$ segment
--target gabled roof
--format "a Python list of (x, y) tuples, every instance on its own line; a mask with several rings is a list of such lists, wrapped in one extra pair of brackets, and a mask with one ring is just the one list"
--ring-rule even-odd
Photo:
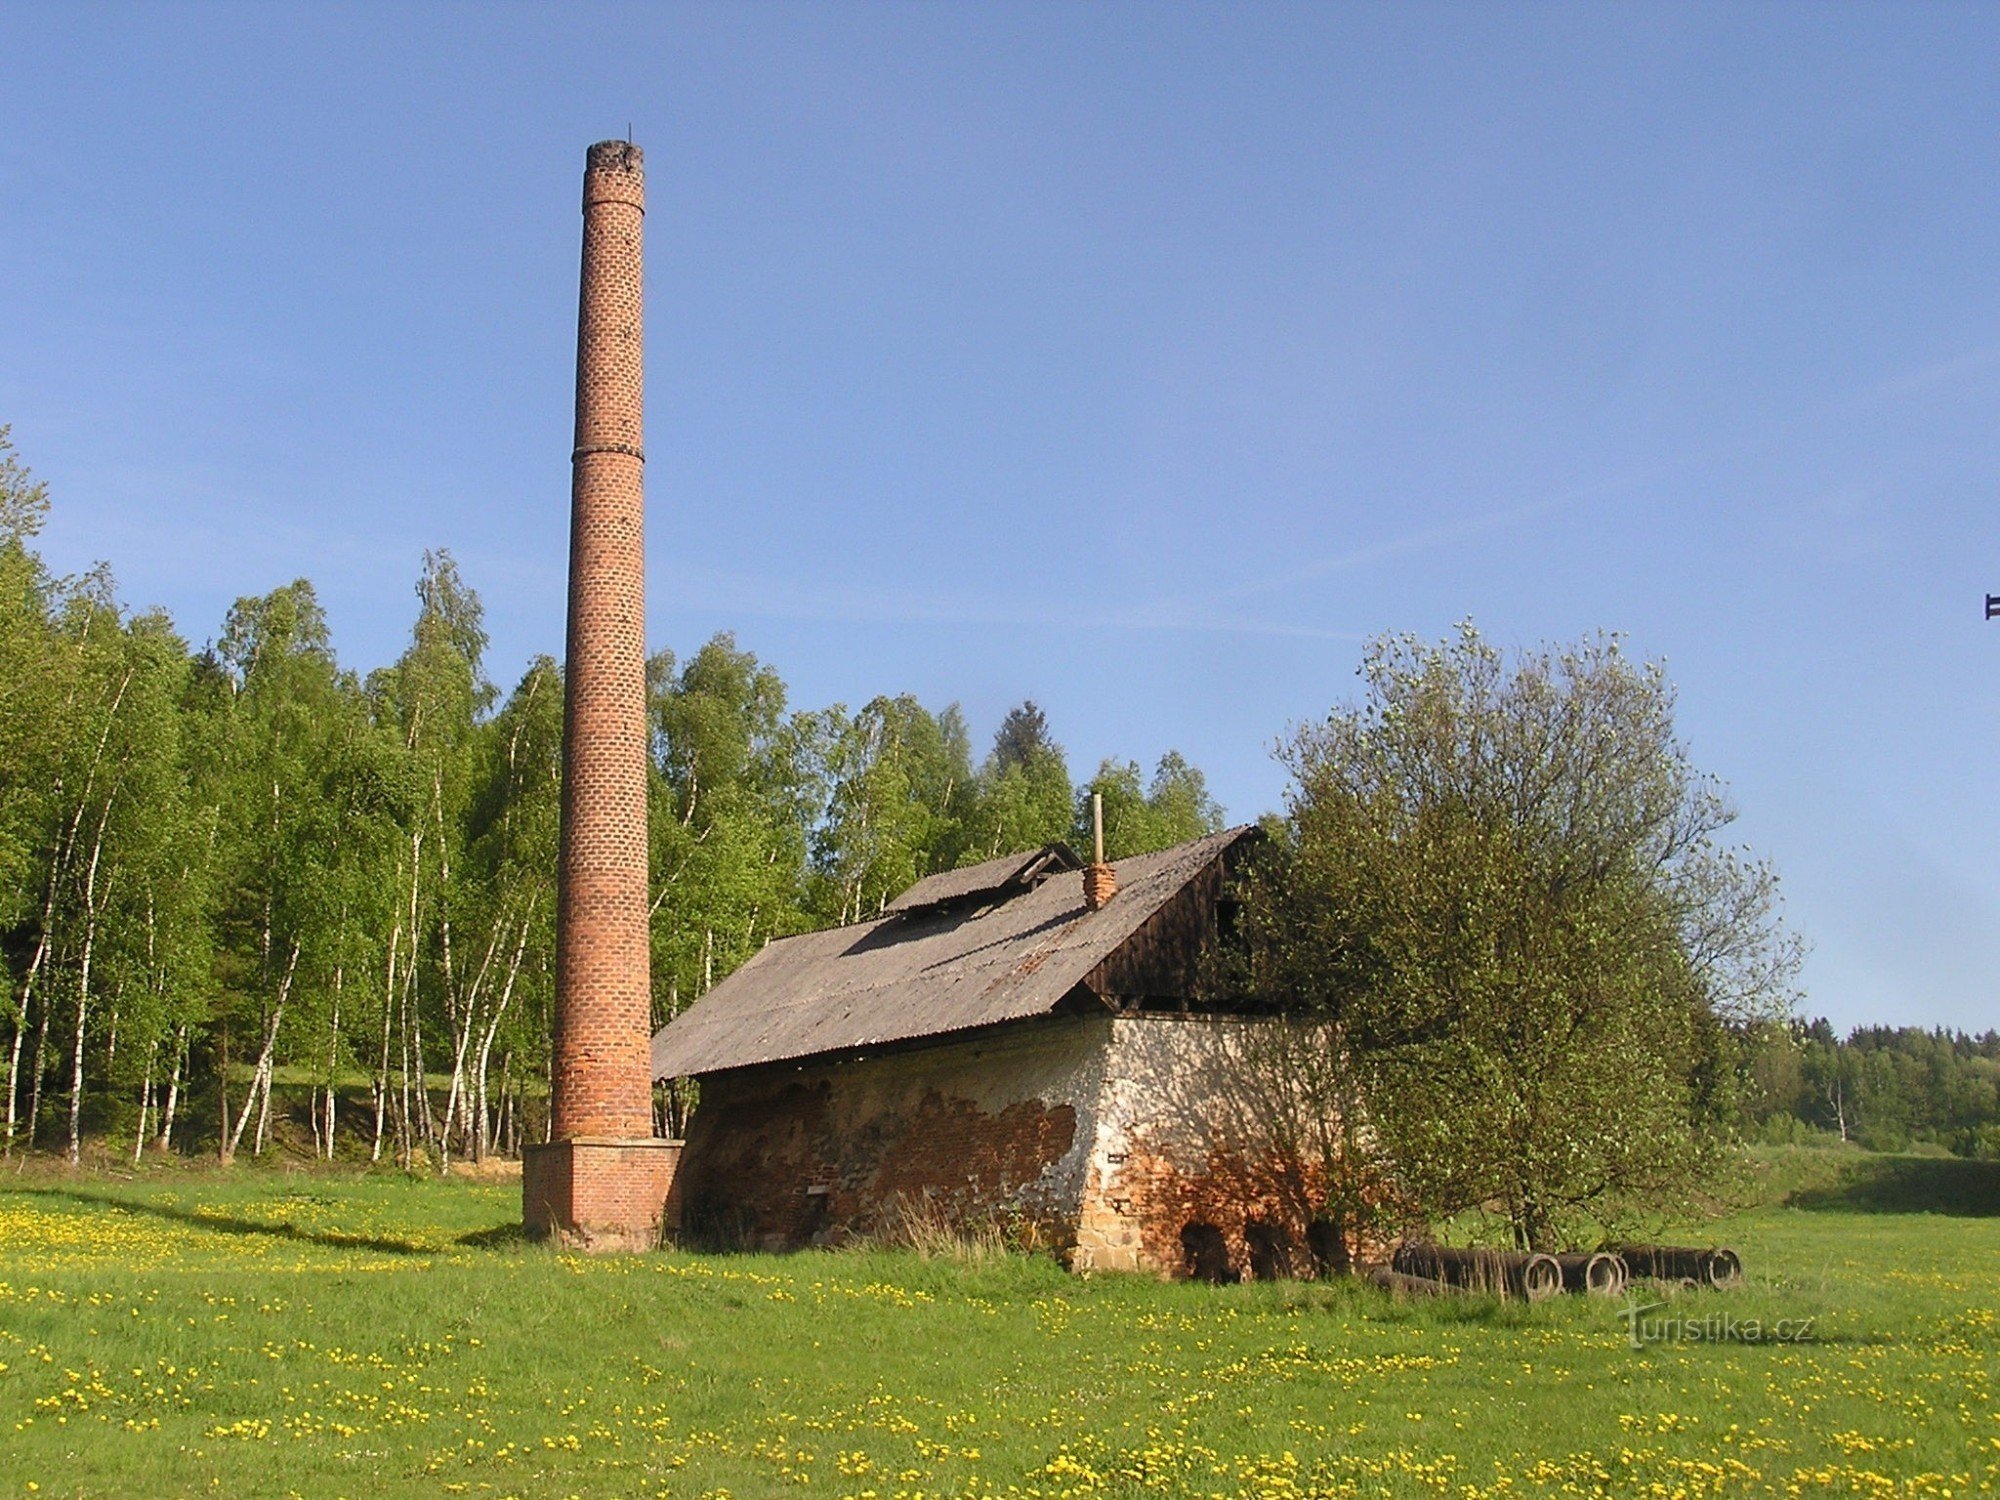
[(1036, 850), (1008, 855), (921, 879), (884, 907), (885, 913), (903, 913), (982, 899), (994, 899), (1019, 892), (1035, 884), (1038, 877), (1082, 868), (1082, 861), (1065, 843), (1053, 842)]
[[(868, 922), (773, 941), (653, 1037), (652, 1076), (681, 1077), (930, 1037), (1048, 1014), (1089, 974), (1193, 879), (1256, 828), (1248, 824), (1169, 849), (1116, 862), (1117, 894), (1096, 913), (1084, 906), (1081, 872), (1070, 869), (1022, 888), (996, 906), (969, 909), (963, 904), (895, 911)], [(899, 899), (899, 906), (929, 882), (921, 882)]]

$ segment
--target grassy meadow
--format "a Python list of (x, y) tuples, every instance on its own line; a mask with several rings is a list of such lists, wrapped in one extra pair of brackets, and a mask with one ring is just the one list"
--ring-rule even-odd
[(1677, 1340), (1633, 1349), (1615, 1304), (1570, 1298), (1539, 1306), (1406, 1302), (1351, 1284), (1165, 1285), (1130, 1277), (1072, 1278), (1042, 1259), (955, 1260), (876, 1252), (578, 1259), (520, 1242), (515, 1184), (157, 1167), (119, 1174), (8, 1168), (0, 1179), (0, 1495), (913, 1496), (1744, 1494), (1962, 1495), (1999, 1489), (2000, 1168), (1952, 1161), (1795, 1151), (1758, 1157), (1762, 1203), (1692, 1233), (1742, 1250), (1751, 1284), (1737, 1293), (1683, 1293), (1660, 1316), (1814, 1319), (1812, 1343)]

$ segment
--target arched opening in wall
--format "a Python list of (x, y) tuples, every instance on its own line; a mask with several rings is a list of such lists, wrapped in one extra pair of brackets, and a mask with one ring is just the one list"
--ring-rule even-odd
[(1307, 1230), (1307, 1248), (1314, 1264), (1315, 1273), (1322, 1278), (1349, 1274), (1352, 1268), (1352, 1257), (1346, 1236), (1338, 1219), (1320, 1218), (1309, 1224)]
[(1246, 1225), (1244, 1233), (1252, 1277), (1257, 1280), (1288, 1279), (1295, 1275), (1294, 1244), (1290, 1236), (1282, 1227), (1253, 1220)]
[(758, 1237), (758, 1218), (752, 1210), (705, 1193), (692, 1199), (684, 1209), (681, 1227), (675, 1241), (685, 1248), (704, 1252), (731, 1253), (752, 1249)]
[(1183, 1228), (1180, 1238), (1183, 1249), (1185, 1272), (1190, 1279), (1217, 1284), (1232, 1284), (1241, 1278), (1231, 1266), (1227, 1242), (1219, 1228), (1205, 1222), (1193, 1222)]

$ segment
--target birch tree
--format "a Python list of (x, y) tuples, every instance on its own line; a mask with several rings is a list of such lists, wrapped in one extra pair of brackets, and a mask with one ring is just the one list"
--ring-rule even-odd
[(28, 1045), (47, 978), (53, 837), (61, 828), (56, 795), (60, 782), (60, 765), (70, 737), (62, 710), (65, 700), (58, 643), (52, 620), (54, 584), (31, 546), (49, 510), (46, 490), (15, 457), (5, 428), (0, 426), (0, 931), (6, 934), (7, 1093), (4, 1130), (8, 1150), (23, 1131), (23, 1070), (30, 1060)]
[(1102, 797), (1106, 857), (1113, 860), (1163, 849), (1219, 831), (1224, 825), (1224, 813), (1209, 792), (1202, 772), (1171, 750), (1160, 759), (1149, 786), (1144, 782), (1138, 762), (1105, 760), (1096, 775), (1078, 791), (1074, 839), (1079, 850), (1088, 851), (1092, 835), (1091, 797)]
[(562, 682), (553, 659), (542, 657), (533, 662), (497, 716), (482, 729), (465, 860), (466, 897), (462, 906), (468, 951), (458, 1019), (453, 1029), (453, 1068), (446, 1113), (467, 1155), (484, 1160), (497, 1134), (491, 1080), (497, 1046), (502, 1060), (501, 1107), (514, 1108), (523, 1072), (538, 1075), (547, 1055), (546, 1031), (511, 1023), (525, 1011), (540, 1021), (548, 1015), (553, 972), (556, 846), (561, 786)]
[[(216, 652), (234, 690), (219, 775), (220, 842), (231, 877), (220, 901), (225, 944), (218, 963), (226, 1002), (219, 1074), (224, 1118), (219, 1152), (226, 1162), (234, 1157), (253, 1115), (260, 1123), (254, 1144), (261, 1149), (268, 1122), (278, 1045), (308, 951), (330, 928), (338, 883), (332, 870), (348, 850), (340, 800), (327, 795), (346, 759), (339, 750), (355, 724), (356, 687), (340, 678), (322, 611), (310, 583), (302, 579), (261, 597), (240, 599), (231, 610)], [(252, 1060), (250, 1077), (232, 1116), (229, 1112), (227, 1063), (232, 1039)]]
[(649, 694), (654, 766), (651, 795), (652, 942), (656, 1019), (662, 1022), (708, 989), (772, 936), (800, 927), (806, 822), (816, 810), (794, 722), (786, 716), (786, 690), (779, 675), (724, 634), (713, 638), (683, 663), (662, 652), (649, 663)]

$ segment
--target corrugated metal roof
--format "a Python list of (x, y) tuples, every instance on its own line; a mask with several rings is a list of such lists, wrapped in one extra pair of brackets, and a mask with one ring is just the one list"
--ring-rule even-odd
[(1080, 869), (1082, 861), (1066, 845), (1056, 841), (1033, 851), (1012, 854), (927, 877), (917, 882), (883, 908), (886, 913), (904, 912), (998, 894), (1014, 886), (1025, 885), (1040, 873)]
[(1086, 909), (1080, 871), (1057, 874), (990, 909), (916, 911), (772, 942), (656, 1035), (651, 1046), (654, 1078), (681, 1077), (939, 1035), (1047, 1013), (1192, 878), (1255, 828), (1248, 824), (1160, 852), (1115, 862), (1118, 894), (1097, 913)]

